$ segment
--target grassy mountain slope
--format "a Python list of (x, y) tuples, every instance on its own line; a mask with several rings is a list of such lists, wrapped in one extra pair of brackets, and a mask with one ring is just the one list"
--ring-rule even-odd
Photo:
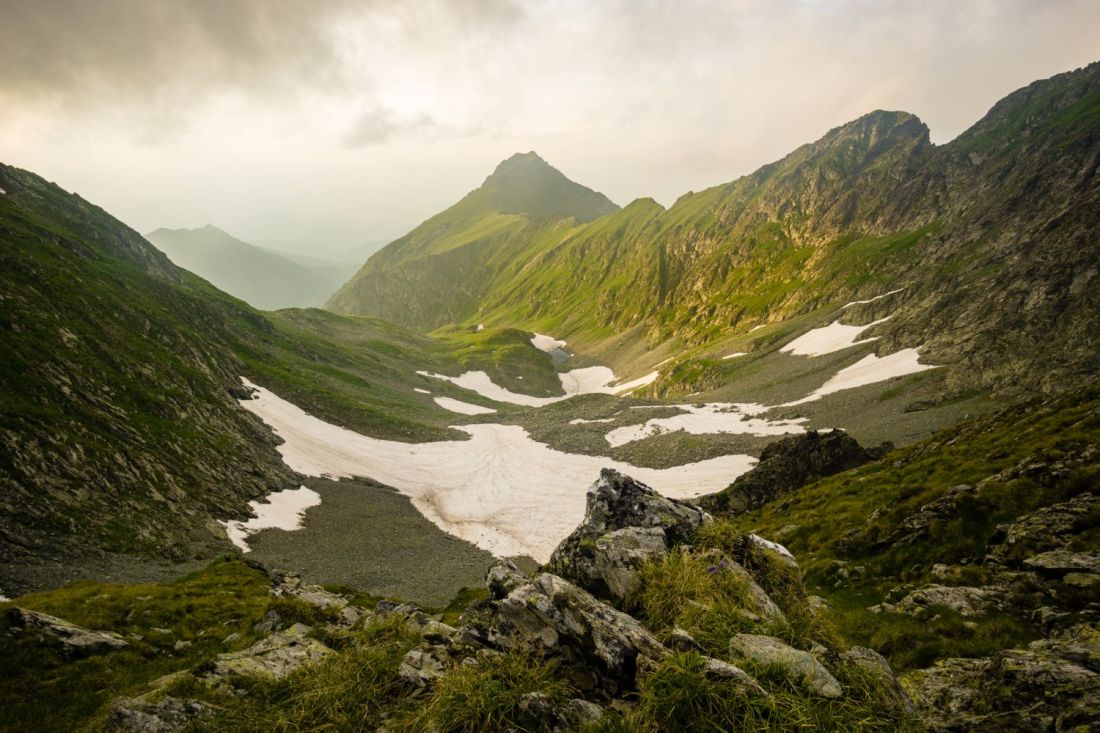
[(298, 261), (244, 242), (215, 227), (208, 225), (198, 229), (158, 229), (146, 235), (147, 239), (168, 256), (175, 264), (204, 278), (220, 289), (246, 301), (254, 307), (267, 310), (280, 308), (320, 306), (355, 271), (351, 267), (334, 263)]
[[(1032, 84), (1007, 97), (951, 144), (933, 146), (924, 123), (908, 113), (877, 111), (828, 132), (824, 137), (737, 181), (681, 197), (668, 211), (645, 199), (585, 225), (534, 229), (517, 221), (500, 222), (494, 238), (460, 250), (469, 257), (410, 259), (402, 255), (415, 239), (418, 251), (450, 249), (449, 229), (425, 226), (374, 256), (331, 303), (340, 309), (364, 313), (387, 306), (366, 304), (395, 297), (408, 325), (425, 329), (446, 321), (485, 322), (548, 331), (623, 368), (637, 356), (620, 348), (623, 341), (641, 341), (665, 355), (723, 343), (752, 329), (902, 287), (885, 312), (895, 317), (876, 329), (878, 354), (920, 345), (928, 362), (948, 365), (947, 391), (992, 387), (1004, 393), (1053, 389), (1100, 367), (1093, 334), (1099, 330), (1095, 264), (1100, 226), (1100, 63)], [(674, 386), (658, 382), (656, 392), (676, 392)]]
[(234, 329), (270, 330), (270, 324), (245, 306), (171, 264), (137, 234), (97, 208), (25, 171), (0, 166), (0, 236), (3, 240), (3, 394), (0, 423), (0, 557), (5, 576), (16, 575), (32, 555), (38, 562), (91, 548), (184, 560), (226, 547), (212, 516), (239, 516), (247, 500), (292, 483), (293, 476), (281, 465), (268, 430), (235, 407), (232, 395), (241, 369), (229, 351)]
[(479, 304), (502, 266), (510, 262), (515, 251), (529, 241), (562, 234), (575, 222), (587, 222), (618, 209), (605, 196), (572, 182), (532, 152), (516, 155), (501, 163), (482, 185), (453, 206), (430, 219), (372, 256), (358, 273), (330, 299), (329, 307), (339, 312), (377, 316), (396, 323), (426, 330), (467, 319)]
[[(209, 558), (231, 548), (216, 520), (247, 516), (247, 501), (300, 482), (282, 463), (270, 431), (236, 404), (242, 375), (287, 397), (319, 416), (377, 437), (412, 441), (462, 437), (447, 427), (455, 417), (412, 388), (425, 382), (416, 369), (457, 373), (467, 366), (524, 377), (535, 386), (557, 382), (548, 359), (514, 358), (514, 344), (523, 334), (494, 329), (435, 340), (377, 320), (303, 309), (262, 314), (175, 265), (136, 233), (100, 209), (26, 171), (0, 165), (0, 263), (5, 274), (0, 289), (0, 363), (0, 592), (15, 593), (80, 577), (150, 577), (172, 571), (160, 565)], [(476, 400), (455, 386), (432, 383), (433, 394)]]

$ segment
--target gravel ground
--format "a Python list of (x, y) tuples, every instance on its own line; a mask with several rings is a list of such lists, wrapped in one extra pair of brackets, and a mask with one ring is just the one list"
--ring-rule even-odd
[(490, 554), (445, 533), (422, 516), (406, 497), (387, 487), (360, 479), (336, 481), (309, 479), (305, 485), (322, 495), (322, 504), (307, 511), (302, 529), (294, 531), (264, 530), (250, 537), (251, 557), (268, 567), (297, 572), (308, 582), (347, 586), (378, 596), (398, 598), (427, 606), (445, 606), (461, 588), (481, 586), (486, 568), (494, 561)]

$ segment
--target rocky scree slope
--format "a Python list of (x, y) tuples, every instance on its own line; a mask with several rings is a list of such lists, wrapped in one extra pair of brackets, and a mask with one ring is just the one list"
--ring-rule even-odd
[[(670, 342), (677, 348), (705, 344), (823, 307), (903, 288), (890, 302), (891, 321), (876, 327), (879, 354), (920, 345), (926, 362), (948, 365), (949, 391), (994, 387), (1005, 394), (1059, 388), (1097, 369), (1097, 235), (1100, 230), (1100, 63), (1034, 83), (1004, 98), (981, 120), (951, 143), (934, 147), (921, 120), (904, 112), (877, 111), (833, 130), (782, 159), (728, 184), (683, 196), (669, 210), (644, 199), (583, 226), (547, 229), (495, 219), (492, 237), (441, 225), (454, 217), (451, 209), (377, 254), (330, 304), (348, 312), (376, 313), (383, 296), (396, 298), (401, 311), (383, 314), (422, 329), (457, 320), (521, 326), (550, 332), (585, 350), (599, 349), (619, 334), (642, 335), (650, 346)], [(411, 261), (403, 255), (413, 246), (455, 248), (449, 255)]]

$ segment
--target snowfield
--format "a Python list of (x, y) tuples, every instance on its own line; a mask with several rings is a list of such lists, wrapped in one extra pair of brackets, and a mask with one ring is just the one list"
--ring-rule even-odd
[(899, 288), (869, 299), (853, 301), (842, 306), (841, 309), (846, 309), (855, 305), (871, 303), (903, 291), (906, 288)]
[(493, 382), (485, 371), (469, 371), (455, 377), (418, 370), (419, 375), (450, 382), (494, 401), (531, 407), (540, 407), (562, 401), (577, 395), (598, 393), (609, 394), (623, 394), (647, 385), (657, 378), (658, 372), (654, 371), (639, 378), (622, 384), (615, 384), (617, 377), (609, 367), (595, 366), (558, 373), (564, 395), (551, 397), (539, 397), (513, 392)]
[(806, 418), (774, 421), (753, 417), (771, 408), (762, 405), (749, 403), (707, 403), (702, 405), (680, 404), (672, 406), (684, 411), (680, 415), (651, 419), (644, 423), (617, 428), (607, 433), (605, 437), (611, 447), (617, 447), (666, 432), (683, 431), (693, 434), (748, 434), (759, 436), (803, 433), (805, 429), (801, 424)]
[(523, 427), (494, 424), (455, 426), (472, 437), (468, 440), (412, 444), (371, 438), (320, 420), (267, 390), (242, 381), (255, 390), (254, 399), (241, 401), (241, 406), (259, 417), (285, 441), (277, 447), (288, 467), (305, 475), (337, 478), (365, 476), (401, 491), (423, 515), (443, 530), (499, 556), (529, 555), (539, 562), (547, 561), (552, 550), (583, 519), (586, 491), (604, 467), (614, 468), (646, 483), (667, 496), (686, 499), (722, 489), (757, 462), (749, 455), (731, 455), (666, 469), (641, 468), (607, 458), (560, 452), (531, 439)]
[(274, 528), (292, 531), (300, 528), (306, 510), (321, 503), (321, 496), (307, 487), (303, 486), (297, 489), (290, 489), (271, 493), (262, 501), (251, 501), (250, 506), (256, 516), (245, 521), (233, 520), (220, 522), (224, 526), (231, 542), (246, 553), (251, 551), (246, 538), (262, 529)]
[(563, 349), (568, 342), (544, 334), (534, 333), (530, 341), (533, 346), (537, 349), (544, 352), (549, 353), (559, 349)]
[(842, 324), (838, 320), (827, 326), (813, 329), (783, 346), (779, 351), (798, 356), (819, 356), (842, 350), (857, 345), (874, 342), (878, 337), (861, 340), (857, 340), (862, 333), (871, 327), (889, 320), (889, 316), (862, 326), (854, 326)]
[(910, 348), (882, 357), (871, 354), (857, 362), (841, 370), (821, 387), (802, 399), (787, 403), (781, 406), (794, 406), (818, 400), (825, 396), (839, 391), (867, 385), (882, 381), (939, 367), (939, 365), (919, 364), (919, 349)]
[(434, 401), (441, 407), (452, 412), (467, 415), (472, 415), (491, 414), (497, 412), (495, 409), (479, 405), (472, 404), (448, 397), (433, 397)]

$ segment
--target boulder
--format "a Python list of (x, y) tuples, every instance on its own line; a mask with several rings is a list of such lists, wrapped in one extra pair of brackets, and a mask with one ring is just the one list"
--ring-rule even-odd
[(453, 655), (449, 644), (433, 643), (426, 642), (406, 653), (399, 667), (398, 674), (405, 681), (417, 687), (427, 687), (449, 672), (459, 660)]
[(842, 694), (842, 687), (832, 674), (808, 652), (796, 649), (776, 637), (752, 634), (738, 634), (729, 641), (729, 652), (732, 659), (746, 660), (758, 665), (783, 669), (789, 678), (813, 693), (826, 698), (836, 698)]
[(1027, 557), (1049, 550), (1061, 549), (1087, 525), (1100, 507), (1100, 496), (1091, 492), (1079, 495), (1065, 502), (1054, 504), (1024, 515), (1011, 522), (999, 525), (990, 541), (991, 548), (986, 561), (993, 564), (1009, 564)]
[(708, 657), (704, 657), (703, 675), (709, 680), (718, 682), (731, 683), (744, 695), (748, 697), (765, 697), (769, 695), (755, 679), (738, 667), (728, 662)]
[(637, 587), (637, 571), (647, 559), (661, 555), (672, 545), (690, 541), (698, 527), (709, 517), (696, 507), (664, 497), (651, 488), (613, 470), (604, 468), (599, 480), (588, 489), (585, 519), (554, 551), (547, 566), (548, 570), (576, 584), (602, 598), (620, 600)]
[(1003, 591), (992, 587), (946, 586), (933, 584), (924, 586), (912, 591), (889, 609), (916, 617), (921, 617), (931, 614), (933, 607), (944, 607), (966, 617), (975, 617), (1004, 607), (1006, 599)]
[(533, 692), (523, 695), (517, 705), (523, 713), (532, 723), (532, 730), (541, 733), (555, 733), (578, 730), (583, 726), (598, 722), (606, 713), (600, 706), (585, 700), (577, 698), (557, 702), (544, 693)]
[(866, 449), (842, 430), (820, 432), (812, 431), (775, 441), (764, 448), (756, 467), (736, 479), (729, 487), (718, 493), (702, 497), (696, 501), (698, 505), (715, 514), (737, 513), (757, 508), (802, 486), (827, 476), (854, 468), (881, 457), (892, 448), (892, 444), (885, 443), (876, 448)]
[(490, 641), (496, 648), (556, 658), (571, 671), (574, 685), (581, 691), (599, 690), (613, 695), (634, 689), (639, 666), (657, 661), (668, 654), (668, 650), (636, 619), (598, 600), (588, 592), (558, 576), (542, 572), (529, 583), (514, 590), (499, 603)]
[(1094, 574), (1100, 572), (1100, 555), (1094, 553), (1076, 552), (1066, 549), (1059, 549), (1041, 553), (1028, 558), (1023, 561), (1024, 567), (1044, 573), (1055, 575), (1064, 575), (1070, 573), (1089, 573)]
[(112, 702), (106, 727), (108, 731), (119, 731), (129, 733), (174, 733), (178, 731), (193, 730), (196, 725), (213, 716), (214, 711), (211, 707), (201, 702), (193, 700), (182, 701), (171, 697), (166, 697), (157, 702), (150, 702), (140, 698), (131, 698), (121, 697)]
[(505, 597), (515, 588), (527, 583), (527, 577), (519, 571), (517, 567), (512, 561), (505, 559), (499, 559), (486, 571), (485, 583), (492, 597), (498, 600)]
[(281, 679), (307, 665), (317, 663), (333, 652), (321, 642), (308, 636), (311, 627), (298, 623), (283, 631), (276, 632), (243, 651), (219, 654), (214, 660), (212, 669), (207, 676), (214, 679), (222, 679), (234, 676), (240, 676), (264, 679)]
[(8, 635), (19, 638), (34, 639), (39, 643), (56, 648), (60, 656), (71, 659), (103, 654), (127, 647), (128, 643), (117, 634), (87, 629), (53, 616), (17, 607), (11, 607), (3, 612), (3, 625)]
[(326, 590), (321, 585), (305, 585), (296, 574), (279, 571), (271, 571), (272, 585), (270, 593), (273, 597), (293, 599), (311, 606), (332, 617), (336, 625), (350, 628), (356, 625), (365, 614), (363, 610), (349, 604), (348, 600), (344, 597)]
[(961, 503), (965, 500), (977, 496), (979, 492), (972, 485), (961, 484), (950, 488), (946, 493), (921, 507), (919, 511), (902, 519), (892, 533), (874, 544), (871, 550), (880, 550), (884, 548), (909, 545), (926, 538), (932, 528), (950, 521), (957, 517)]

